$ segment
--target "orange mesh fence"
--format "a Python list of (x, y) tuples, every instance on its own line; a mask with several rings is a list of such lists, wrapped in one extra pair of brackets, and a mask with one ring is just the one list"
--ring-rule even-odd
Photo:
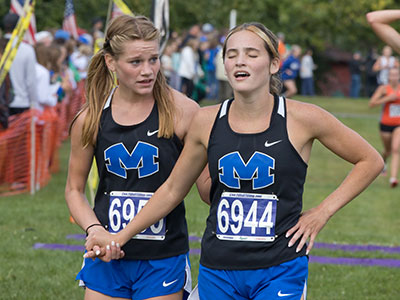
[(32, 109), (9, 118), (9, 128), (5, 130), (0, 130), (0, 196), (8, 195), (27, 192), (34, 192), (47, 184), (51, 178), (51, 174), (59, 170), (59, 164), (58, 153), (61, 142), (65, 140), (68, 136), (68, 130), (70, 123), (83, 104), (83, 95), (84, 83), (80, 82), (76, 90), (66, 97), (54, 107), (48, 107), (42, 112)]

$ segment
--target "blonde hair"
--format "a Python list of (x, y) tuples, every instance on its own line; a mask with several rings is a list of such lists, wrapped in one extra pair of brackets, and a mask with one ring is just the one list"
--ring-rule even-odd
[[(266, 49), (269, 55), (271, 60), (276, 59), (280, 60), (280, 56), (278, 50), (278, 39), (272, 31), (271, 31), (262, 24), (257, 22), (252, 22), (250, 23), (246, 23), (237, 26), (230, 30), (224, 42), (223, 47), (223, 59), (225, 59), (227, 41), (234, 33), (245, 30), (252, 32), (259, 36), (264, 42), (265, 49)], [(280, 77), (279, 72), (271, 75), (270, 82), (270, 89), (271, 93), (279, 95), (282, 89), (282, 83)]]
[[(86, 102), (81, 110), (72, 122), (71, 126), (79, 115), (85, 110), (87, 110), (83, 126), (81, 140), (83, 147), (90, 145), (95, 145), (96, 139), (100, 124), (101, 113), (114, 84), (113, 74), (107, 67), (104, 56), (108, 54), (117, 60), (124, 50), (124, 42), (133, 40), (156, 41), (160, 40), (159, 32), (148, 18), (141, 16), (135, 17), (124, 15), (116, 18), (112, 21), (107, 30), (103, 47), (93, 56), (89, 65), (85, 88)], [(175, 107), (173, 103), (172, 93), (166, 82), (165, 78), (162, 72), (158, 72), (153, 90), (153, 95), (157, 104), (159, 115), (159, 128), (158, 137), (171, 138), (174, 133), (174, 117)]]

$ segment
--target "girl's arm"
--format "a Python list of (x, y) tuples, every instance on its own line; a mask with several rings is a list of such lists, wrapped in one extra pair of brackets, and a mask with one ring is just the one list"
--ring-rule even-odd
[(381, 39), (390, 46), (397, 52), (400, 53), (400, 34), (392, 27), (389, 24), (400, 19), (400, 10), (383, 10), (371, 12), (366, 15), (368, 21), (372, 28), (380, 39)]
[(307, 253), (312, 249), (316, 236), (334, 214), (353, 199), (367, 187), (379, 174), (383, 167), (383, 160), (379, 153), (366, 141), (362, 137), (339, 121), (332, 115), (318, 107), (304, 104), (302, 111), (301, 123), (299, 125), (306, 133), (311, 140), (317, 139), (327, 148), (340, 157), (354, 165), (353, 169), (335, 191), (334, 191), (316, 207), (302, 213), (302, 214), (297, 224), (287, 232), (286, 237), (292, 236), (288, 245), (290, 248), (298, 239), (300, 241), (297, 247), (296, 251), (300, 251), (309, 238), (310, 242), (307, 248)]
[[(71, 215), (79, 226), (88, 233), (103, 231), (107, 232), (101, 225), (85, 196), (85, 188), (87, 179), (93, 160), (93, 147), (89, 146), (83, 149), (81, 142), (81, 136), (84, 119), (86, 115), (84, 111), (75, 121), (71, 130), (71, 146), (68, 173), (65, 191), (65, 197)], [(98, 254), (96, 255), (102, 254), (101, 259), (105, 261), (109, 261), (112, 259), (120, 258), (124, 256), (124, 254), (119, 247), (114, 246), (109, 249), (102, 249), (102, 252), (98, 246), (92, 248)]]
[[(175, 127), (175, 131), (179, 138), (185, 143), (187, 134), (189, 130), (190, 125), (196, 114), (200, 108), (198, 104), (194, 101), (181, 93), (173, 89), (171, 89), (172, 94), (174, 98), (177, 109), (178, 109), (176, 118)], [(201, 199), (209, 205), (209, 195), (211, 184), (209, 174), (207, 166), (200, 175), (196, 181), (196, 185)]]
[(385, 103), (388, 102), (396, 100), (397, 97), (395, 93), (388, 95), (386, 95), (386, 90), (385, 86), (379, 86), (372, 96), (369, 102), (369, 107), (374, 107)]
[(81, 143), (81, 136), (83, 124), (85, 116), (85, 112), (83, 112), (76, 120), (71, 129), (71, 146), (68, 173), (65, 191), (65, 196), (68, 207), (72, 216), (77, 224), (84, 230), (91, 224), (99, 223), (99, 221), (94, 213), (87, 200), (85, 194), (85, 188), (87, 179), (91, 166), (93, 158), (93, 147), (91, 146), (84, 148)]
[(169, 177), (159, 189), (154, 194), (148, 202), (127, 226), (121, 231), (114, 235), (102, 232), (90, 232), (85, 245), (88, 251), (92, 250), (94, 245), (98, 245), (102, 247), (109, 245), (112, 240), (116, 241), (122, 246), (134, 236), (164, 217), (176, 207), (183, 200), (206, 165), (207, 159), (207, 152), (206, 147), (211, 126), (208, 121), (210, 114), (208, 110), (199, 110), (190, 126), (190, 129), (185, 139), (185, 146), (174, 168)]
[(208, 165), (207, 165), (202, 172), (196, 182), (197, 189), (201, 199), (207, 204), (210, 205), (210, 196), (211, 182), (211, 178), (209, 172)]
[(379, 57), (374, 64), (372, 68), (374, 72), (378, 72), (382, 70), (381, 65), (381, 58)]

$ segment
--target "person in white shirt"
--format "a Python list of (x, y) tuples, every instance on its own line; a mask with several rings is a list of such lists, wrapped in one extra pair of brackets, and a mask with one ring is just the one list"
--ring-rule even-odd
[[(10, 115), (17, 114), (36, 106), (38, 97), (36, 78), (36, 58), (34, 50), (32, 46), (24, 42), (21, 42), (18, 48), (16, 55), (9, 71), (11, 81), (14, 93), (14, 100), (9, 104), (10, 110)], [(11, 34), (17, 23), (19, 18), (16, 14), (8, 13), (3, 19), (3, 23), (5, 34), (4, 38), (11, 39)]]
[(190, 38), (187, 42), (186, 46), (182, 49), (181, 54), (181, 59), (178, 74), (182, 79), (181, 86), (181, 91), (189, 97), (191, 97), (193, 92), (194, 86), (194, 80), (197, 74), (197, 70), (199, 62), (198, 53), (197, 55), (197, 50), (199, 46), (199, 40), (196, 38)]
[(36, 43), (41, 43), (48, 47), (49, 46), (50, 46), (54, 39), (53, 35), (48, 31), (41, 31), (35, 34), (35, 39)]
[(79, 45), (76, 51), (75, 51), (71, 54), (70, 59), (71, 63), (78, 69), (80, 79), (86, 79), (87, 75), (87, 70), (91, 56), (92, 56), (92, 47), (91, 47), (89, 42), (85, 37), (81, 36), (80, 36), (78, 40)]
[(57, 103), (57, 91), (60, 87), (60, 83), (58, 82), (51, 84), (51, 78), (49, 69), (50, 65), (48, 59), (49, 52), (47, 47), (41, 43), (35, 44), (35, 53), (37, 58), (36, 69), (37, 81), (38, 95), (38, 99), (37, 108), (42, 111), (46, 107), (54, 107)]
[(303, 57), (302, 56), (301, 63), (300, 71), (301, 85), (301, 94), (303, 95), (307, 95), (314, 96), (315, 94), (314, 86), (313, 71), (316, 67), (313, 60), (312, 55), (313, 53), (311, 49), (308, 49)]
[(390, 69), (395, 67), (399, 67), (399, 60), (392, 55), (393, 52), (391, 47), (389, 46), (385, 46), (382, 50), (382, 54), (375, 63), (373, 67), (373, 71), (378, 72), (377, 80), (379, 85), (384, 85), (388, 84), (389, 72)]
[(164, 52), (161, 57), (161, 62), (163, 73), (167, 80), (167, 83), (170, 84), (171, 79), (173, 71), (172, 59), (173, 47), (172, 43), (168, 43), (166, 47), (165, 48)]

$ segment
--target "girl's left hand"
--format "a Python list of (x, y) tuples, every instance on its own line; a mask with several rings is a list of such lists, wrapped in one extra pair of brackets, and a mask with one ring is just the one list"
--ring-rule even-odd
[(112, 241), (111, 246), (109, 245), (106, 246), (105, 249), (95, 245), (92, 250), (86, 252), (84, 256), (84, 258), (92, 258), (94, 261), (96, 257), (100, 259), (105, 262), (108, 262), (114, 259), (115, 260), (123, 258), (125, 254), (123, 250), (122, 251), (119, 244)]
[(286, 232), (286, 237), (293, 236), (289, 242), (288, 247), (292, 247), (296, 243), (298, 239), (302, 238), (301, 239), (296, 249), (296, 253), (300, 251), (309, 239), (309, 243), (307, 247), (306, 254), (308, 255), (314, 244), (315, 239), (317, 235), (322, 229), (329, 220), (329, 216), (322, 212), (316, 207), (302, 213), (300, 218), (296, 225)]

